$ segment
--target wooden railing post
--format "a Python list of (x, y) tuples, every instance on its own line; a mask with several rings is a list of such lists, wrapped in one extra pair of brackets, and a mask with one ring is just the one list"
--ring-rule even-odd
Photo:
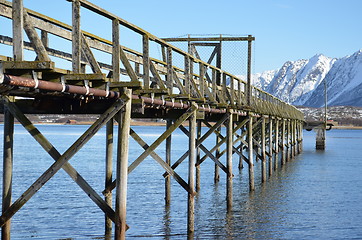
[(143, 37), (143, 75), (144, 87), (145, 89), (149, 89), (150, 87), (150, 66), (149, 47), (149, 36), (146, 34), (144, 34)]
[(190, 72), (190, 57), (187, 55), (185, 55), (184, 58), (185, 69), (184, 70), (184, 77), (185, 75), (184, 83), (185, 89), (187, 94), (190, 94), (190, 77), (191, 79)]
[(23, 31), (24, 27), (24, 22), (23, 17), (24, 13), (23, 4), (23, 0), (13, 0), (12, 3), (12, 13), (13, 19), (12, 23), (13, 35), (13, 56), (15, 61), (22, 61), (24, 57), (23, 51), (24, 45), (23, 41), (24, 41)]
[(169, 89), (169, 93), (172, 94), (173, 92), (173, 74), (172, 57), (172, 49), (171, 47), (167, 47), (167, 81), (166, 85)]
[(120, 38), (119, 21), (118, 19), (114, 19), (112, 22), (112, 38), (113, 42), (112, 51), (112, 65), (113, 77), (113, 81), (118, 82), (120, 81)]
[(199, 73), (200, 71), (199, 80), (199, 84), (201, 96), (203, 99), (205, 95), (205, 86), (206, 88), (205, 75), (206, 71), (205, 70), (205, 65), (203, 63), (199, 63)]
[(81, 71), (81, 43), (80, 14), (80, 9), (81, 5), (79, 0), (74, 0), (72, 3), (72, 69), (74, 73), (80, 73)]

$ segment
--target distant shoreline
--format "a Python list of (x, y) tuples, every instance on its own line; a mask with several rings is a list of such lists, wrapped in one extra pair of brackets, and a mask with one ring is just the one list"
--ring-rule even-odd
[[(147, 121), (131, 121), (131, 126), (166, 126), (166, 122), (160, 121), (161, 122)], [(61, 122), (63, 123), (45, 122), (35, 122), (32, 124), (49, 125), (90, 125), (94, 123), (90, 121), (78, 121), (80, 122), (71, 123)], [(358, 130), (362, 130), (362, 126), (345, 126), (339, 125), (341, 126), (333, 126), (332, 129), (339, 129)], [(15, 124), (19, 124), (21, 123), (15, 122)], [(0, 123), (1, 124), (3, 124), (3, 122)]]

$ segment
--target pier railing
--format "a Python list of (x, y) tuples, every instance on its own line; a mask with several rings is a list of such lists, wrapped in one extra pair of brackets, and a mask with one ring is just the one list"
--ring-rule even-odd
[[(257, 88), (248, 85), (248, 83), (233, 75), (207, 63), (138, 27), (113, 14), (108, 12), (85, 0), (66, 0), (72, 3), (72, 25), (69, 25), (28, 9), (24, 9), (22, 13), (16, 13), (21, 10), (12, 8), (12, 3), (4, 0), (0, 0), (0, 16), (10, 18), (15, 22), (14, 26), (20, 26), (22, 21), (30, 42), (25, 42), (22, 34), (11, 37), (1, 35), (1, 43), (13, 46), (15, 56), (21, 56), (23, 48), (36, 51), (38, 61), (50, 62), (50, 56), (70, 61), (72, 66), (63, 77), (63, 81), (73, 82), (81, 78), (78, 74), (85, 74), (85, 71), (91, 71), (86, 77), (90, 86), (104, 89), (123, 86), (134, 88), (134, 94), (144, 95), (152, 97), (175, 101), (194, 101), (199, 104), (219, 108), (231, 108), (235, 110), (249, 110), (259, 114), (265, 114), (294, 119), (303, 119), (303, 115), (294, 107)], [(102, 16), (112, 22), (112, 41), (81, 30), (81, 8), (84, 8)], [(139, 36), (141, 52), (121, 45), (122, 39), (120, 35), (120, 26), (127, 28)], [(72, 42), (72, 53), (49, 47), (50, 35)], [(111, 56), (112, 62), (107, 64), (97, 60), (95, 50)], [(162, 49), (162, 59), (158, 59), (152, 56), (151, 47)], [(183, 59), (183, 66), (175, 66), (173, 59), (176, 56)], [(239, 41), (246, 41), (250, 44), (255, 38), (250, 36), (241, 37)], [(44, 75), (47, 80), (53, 81), (54, 74)], [(13, 17), (13, 14), (23, 15), (23, 21), (18, 17)], [(41, 31), (41, 38), (37, 36), (35, 28)], [(23, 57), (19, 58), (14, 61), (22, 61)], [(208, 79), (205, 75), (212, 76)]]

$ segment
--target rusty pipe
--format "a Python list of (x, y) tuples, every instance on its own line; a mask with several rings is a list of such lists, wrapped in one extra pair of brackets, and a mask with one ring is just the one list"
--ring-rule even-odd
[(0, 83), (14, 86), (34, 88), (35, 89), (47, 90), (51, 91), (64, 92), (82, 95), (91, 96), (111, 98), (118, 98), (120, 94), (114, 91), (109, 91), (93, 88), (88, 87), (71, 85), (40, 80), (4, 74), (0, 79)]
[[(76, 94), (88, 96), (92, 96), (110, 98), (119, 98), (120, 94), (115, 91), (110, 91), (93, 88), (82, 86), (70, 85), (66, 84), (34, 79), (18, 76), (14, 76), (0, 73), (0, 84), (4, 84), (13, 86), (26, 87), (43, 90), (72, 93)], [(186, 103), (170, 101), (166, 101), (162, 99), (157, 99), (141, 96), (136, 95), (132, 95), (132, 99), (141, 99), (147, 104), (159, 106), (163, 106), (172, 108), (187, 109), (190, 107), (190, 104)], [(199, 106), (199, 110), (206, 112), (218, 114), (223, 114), (227, 112), (226, 109), (217, 109), (208, 107), (203, 107)]]

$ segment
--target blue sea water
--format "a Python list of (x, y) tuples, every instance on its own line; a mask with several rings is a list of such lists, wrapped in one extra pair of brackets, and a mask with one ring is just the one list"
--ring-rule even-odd
[[(231, 212), (226, 212), (226, 175), (220, 170), (220, 181), (215, 184), (213, 178), (214, 163), (208, 158), (201, 166), (201, 189), (195, 199), (195, 239), (362, 239), (362, 177), (361, 156), (362, 130), (335, 130), (327, 131), (327, 147), (325, 151), (315, 151), (315, 132), (304, 132), (304, 151), (282, 168), (275, 172), (265, 184), (261, 184), (260, 171), (260, 161), (255, 163), (256, 171), (255, 175), (256, 189), (253, 193), (249, 193), (247, 168), (238, 171), (238, 157), (234, 156), (233, 173), (233, 207)], [(60, 170), (17, 214), (12, 219), (12, 239), (104, 239), (104, 214), (71, 179), (64, 171)], [(127, 222), (130, 228), (127, 232), (127, 239), (187, 239), (187, 193), (176, 181), (172, 181), (172, 200), (169, 208), (164, 205), (164, 171), (160, 165), (149, 156), (129, 175), (127, 211)], [(52, 159), (20, 125), (15, 125), (13, 197), (13, 202), (53, 163)], [(100, 195), (104, 188), (105, 150), (105, 129), (102, 129), (69, 161)], [(89, 126), (40, 125), (37, 127), (62, 154)], [(176, 161), (188, 148), (187, 137), (180, 131), (176, 131), (172, 136), (172, 161)], [(164, 131), (164, 127), (137, 126), (133, 128), (149, 145)], [(131, 139), (129, 161), (131, 162), (139, 156), (142, 151), (140, 146)], [(187, 160), (175, 170), (187, 182)], [(161, 157), (165, 157), (165, 147), (163, 143), (156, 151)], [(204, 142), (206, 146), (212, 146), (215, 141), (213, 137)], [(2, 162), (0, 168), (2, 175)], [(0, 146), (2, 150), (2, 140)]]

